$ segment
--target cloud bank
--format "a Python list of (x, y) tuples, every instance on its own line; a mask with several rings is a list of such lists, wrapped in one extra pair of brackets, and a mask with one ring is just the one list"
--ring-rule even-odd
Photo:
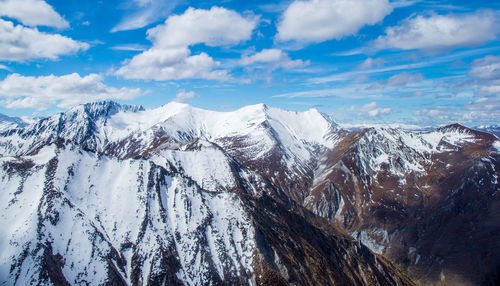
[(294, 41), (302, 43), (317, 43), (333, 39), (339, 39), (347, 36), (356, 34), (363, 26), (369, 25), (373, 25), (383, 20), (385, 16), (392, 12), (392, 8), (387, 0), (312, 0), (308, 1), (294, 1), (284, 12), (277, 28), (278, 30), (277, 39), (281, 41)]
[(234, 11), (219, 7), (213, 7), (209, 10), (189, 8), (181, 15), (175, 15), (168, 18), (165, 23), (148, 30), (147, 37), (153, 44), (151, 48), (127, 61), (114, 73), (126, 79), (149, 79), (161, 81), (193, 78), (215, 80), (226, 80), (230, 78), (226, 70), (217, 69), (220, 64), (207, 54), (203, 52), (192, 56), (189, 46), (197, 44), (204, 44), (208, 46), (217, 46), (234, 45), (251, 38), (252, 32), (258, 23), (258, 17), (251, 15), (245, 17)]
[(1, 105), (8, 108), (33, 108), (39, 110), (43, 110), (47, 109), (53, 105), (63, 108), (68, 108), (85, 102), (110, 99), (123, 100), (133, 99), (143, 94), (140, 89), (118, 88), (105, 85), (102, 81), (102, 76), (97, 74), (92, 74), (82, 77), (76, 73), (66, 75), (60, 76), (51, 75), (35, 77), (12, 74), (8, 75), (4, 80), (0, 81), (0, 89)]
[(499, 32), (498, 17), (492, 11), (480, 11), (475, 13), (462, 15), (445, 15), (433, 14), (429, 16), (418, 15), (404, 20), (399, 26), (389, 27), (385, 29), (385, 35), (379, 37), (375, 42), (375, 46), (382, 49), (393, 48), (404, 50), (422, 50), (430, 52), (439, 52), (456, 49), (462, 47), (472, 47), (481, 45), (496, 38)]

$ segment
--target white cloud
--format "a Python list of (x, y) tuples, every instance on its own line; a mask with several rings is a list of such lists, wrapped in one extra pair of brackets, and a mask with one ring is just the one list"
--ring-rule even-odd
[(226, 70), (215, 69), (221, 64), (205, 53), (201, 53), (196, 55), (190, 55), (190, 50), (185, 47), (183, 48), (173, 48), (167, 49), (153, 48), (133, 57), (132, 59), (116, 71), (115, 74), (127, 79), (141, 79), (146, 80), (150, 79), (160, 81), (175, 80), (192, 78), (196, 78), (214, 80), (227, 80), (230, 78)]
[(0, 0), (0, 16), (6, 16), (18, 20), (24, 24), (30, 26), (46, 26), (58, 28), (65, 28), (69, 27), (69, 23), (54, 10), (53, 7), (42, 0)]
[(484, 97), (477, 99), (465, 105), (464, 108), (471, 111), (477, 111), (488, 112), (495, 111), (497, 114), (500, 113), (500, 98), (496, 97)]
[(209, 10), (189, 8), (181, 15), (174, 15), (169, 17), (164, 24), (155, 27), (147, 31), (148, 37), (153, 43), (155, 47), (161, 47), (165, 48), (176, 47), (184, 47), (196, 44), (203, 43), (210, 46), (232, 45), (251, 38), (252, 32), (258, 21), (258, 17), (254, 16), (250, 16), (244, 17), (235, 11), (226, 9), (221, 7), (213, 7)]
[(480, 94), (500, 94), (500, 81), (498, 81), (494, 84), (487, 85), (485, 86), (481, 86), (479, 89)]
[(475, 79), (479, 88), (479, 94), (496, 94), (500, 95), (500, 56), (489, 55), (483, 58), (477, 59), (473, 62), (470, 70), (469, 71), (469, 75)]
[(489, 55), (483, 58), (474, 60), (474, 61), (470, 70), (469, 75), (475, 78), (486, 80), (493, 80), (500, 79), (500, 56)]
[(393, 110), (389, 107), (379, 107), (376, 102), (371, 102), (360, 107), (359, 110), (364, 113), (368, 115), (370, 117), (378, 117), (383, 115), (387, 115), (393, 113)]
[(481, 48), (452, 53), (453, 54), (440, 56), (427, 60), (420, 60), (420, 61), (408, 64), (401, 64), (363, 70), (348, 71), (320, 77), (313, 77), (307, 80), (309, 83), (316, 84), (322, 84), (330, 82), (343, 81), (349, 80), (362, 75), (366, 75), (383, 73), (395, 71), (418, 69), (429, 67), (448, 62), (452, 62), (465, 57), (474, 56), (494, 51), (496, 51), (496, 46), (491, 48)]
[(376, 24), (392, 11), (392, 7), (387, 0), (311, 0), (307, 1), (295, 1), (286, 9), (278, 26), (277, 40), (286, 41), (292, 40), (303, 43), (313, 43), (321, 42), (332, 39), (339, 39), (343, 37), (356, 34), (363, 26)]
[[(409, 90), (405, 87), (416, 87), (418, 83), (422, 82), (424, 79), (423, 75), (419, 73), (413, 74), (405, 72), (401, 72), (390, 77), (387, 80), (375, 82), (368, 87), (368, 89), (375, 90), (385, 91), (385, 92), (398, 90), (408, 92)], [(423, 87), (421, 84), (419, 88)]]
[(119, 45), (110, 47), (110, 49), (124, 51), (143, 51), (147, 49), (144, 46), (136, 44), (126, 44), (124, 45)]
[(411, 6), (421, 1), (422, 0), (398, 0), (394, 1), (391, 1), (391, 6), (394, 8), (401, 8)]
[(449, 107), (447, 106), (435, 106), (437, 107), (419, 109), (414, 112), (413, 114), (418, 117), (422, 120), (426, 122), (434, 122), (434, 123), (438, 122), (442, 123), (444, 121), (448, 121), (457, 113)]
[(305, 62), (301, 60), (292, 60), (288, 55), (288, 54), (279, 49), (265, 49), (261, 51), (250, 56), (244, 56), (240, 61), (241, 64), (246, 66), (261, 63), (268, 64), (272, 70), (279, 68), (282, 68), (287, 70), (299, 67), (303, 67), (309, 64), (308, 60)]
[(369, 57), (359, 65), (359, 69), (370, 69), (375, 67), (379, 67), (383, 66), (386, 62), (383, 58), (373, 58)]
[(128, 79), (152, 79), (160, 81), (194, 78), (216, 80), (229, 80), (230, 76), (226, 70), (216, 69), (221, 64), (205, 53), (192, 55), (189, 46), (202, 43), (210, 46), (233, 45), (250, 38), (259, 18), (252, 16), (244, 17), (236, 12), (218, 7), (213, 7), (209, 10), (195, 9), (191, 8), (187, 9), (184, 14), (171, 16), (162, 24), (148, 30), (148, 38), (154, 44), (151, 48), (133, 57), (114, 73)]
[(11, 71), (10, 68), (7, 67), (7, 66), (0, 64), (0, 69), (3, 70)]
[(111, 32), (117, 32), (122, 31), (133, 30), (145, 27), (150, 24), (154, 22), (164, 18), (170, 14), (175, 7), (179, 4), (180, 0), (135, 0), (130, 2), (127, 8), (133, 12), (126, 15), (116, 26), (112, 28)]
[(441, 15), (435, 14), (428, 16), (424, 16), (420, 15), (406, 19), (402, 22), (400, 26), (388, 27), (385, 32), (387, 34), (379, 37), (375, 42), (375, 46), (379, 48), (395, 48), (405, 50), (411, 50), (416, 49), (433, 52), (444, 51), (462, 47), (471, 47), (483, 44), (496, 38), (499, 30), (498, 18), (492, 11), (482, 11), (471, 14), (459, 15)]
[(200, 96), (199, 95), (192, 91), (187, 92), (183, 90), (183, 91), (178, 92), (175, 97), (173, 101), (179, 102), (183, 102), (187, 100), (192, 98), (196, 98)]
[(11, 22), (0, 19), (0, 60), (13, 61), (20, 62), (33, 59), (42, 58), (56, 60), (61, 55), (71, 54), (80, 50), (84, 50), (88, 49), (89, 45), (58, 34), (49, 34), (39, 31), (35, 28), (30, 28), (19, 25), (15, 25)]
[(386, 82), (387, 85), (398, 86), (402, 86), (419, 82), (423, 80), (424, 79), (423, 75), (419, 73), (417, 74), (412, 74), (403, 72), (395, 75), (391, 76)]
[(354, 83), (350, 83), (344, 86), (344, 84), (329, 88), (321, 89), (307, 89), (304, 91), (300, 91), (278, 94), (271, 96), (274, 98), (334, 98), (357, 99), (378, 99), (384, 97), (384, 93), (379, 89), (371, 89), (369, 83)]
[(60, 76), (51, 75), (47, 76), (32, 77), (15, 74), (10, 74), (4, 80), (0, 81), (0, 104), (5, 107), (10, 108), (34, 108), (40, 110), (46, 109), (53, 105), (57, 105), (58, 107), (65, 108), (91, 101), (110, 99), (133, 99), (143, 94), (140, 89), (118, 88), (106, 86), (102, 81), (102, 76), (97, 74), (92, 74), (82, 77), (76, 73)]
[(463, 120), (474, 122), (486, 122), (496, 124), (498, 124), (498, 118), (500, 118), (500, 98), (496, 97), (483, 97), (463, 105), (466, 111), (463, 115)]

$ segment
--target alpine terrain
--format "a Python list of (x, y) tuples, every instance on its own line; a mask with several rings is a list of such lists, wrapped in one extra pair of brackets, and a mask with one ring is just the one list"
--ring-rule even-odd
[(455, 124), (428, 131), (412, 131), (396, 128), (365, 128), (352, 131), (344, 129), (330, 118), (314, 109), (303, 112), (284, 111), (259, 104), (228, 112), (209, 111), (174, 102), (152, 110), (106, 101), (81, 105), (59, 114), (30, 123), (10, 118), (3, 119), (0, 132), (0, 285), (417, 285), (493, 285), (500, 282), (500, 142), (496, 135)]

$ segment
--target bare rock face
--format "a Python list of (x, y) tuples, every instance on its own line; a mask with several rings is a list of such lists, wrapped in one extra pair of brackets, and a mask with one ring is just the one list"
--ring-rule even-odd
[(376, 252), (391, 260), (417, 281), (426, 284), (463, 285), (493, 285), (500, 269), (498, 236), (500, 225), (498, 211), (500, 183), (499, 179), (500, 157), (497, 138), (490, 134), (477, 131), (458, 125), (450, 125), (431, 132), (407, 134), (397, 130), (385, 129), (372, 129), (351, 133), (327, 155), (320, 172), (323, 179), (314, 186), (306, 206), (317, 214), (337, 223)]
[(68, 111), (27, 125), (4, 130), (0, 134), (0, 224), (0, 282), (5, 285), (400, 285), (411, 285), (415, 282), (456, 285), (493, 284), (497, 279), (500, 225), (498, 215), (499, 140), (493, 135), (454, 125), (427, 132), (411, 132), (394, 129), (368, 129), (350, 132), (339, 127), (332, 120), (315, 110), (298, 113), (271, 108), (264, 105), (249, 106), (233, 112), (219, 113), (173, 103), (151, 110), (108, 102), (99, 102), (79, 106)]
[(260, 252), (256, 262), (259, 266), (255, 269), (256, 281), (258, 285), (296, 284), (301, 285), (412, 285), (411, 281), (403, 275), (385, 259), (373, 253), (363, 245), (321, 219), (315, 218), (309, 213), (304, 216), (296, 214), (270, 198), (266, 194), (251, 202), (256, 234), (257, 246)]

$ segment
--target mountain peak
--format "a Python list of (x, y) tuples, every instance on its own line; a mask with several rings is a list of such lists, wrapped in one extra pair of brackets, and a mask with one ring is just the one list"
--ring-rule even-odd
[(189, 104), (177, 101), (171, 101), (167, 103), (162, 106), (163, 107), (167, 107), (165, 106), (172, 107), (176, 107), (180, 108), (191, 107)]
[(22, 127), (26, 126), (27, 124), (25, 121), (18, 117), (12, 117), (2, 114), (0, 114), (0, 131), (5, 131), (3, 130), (11, 129), (15, 128)]
[(269, 109), (269, 107), (263, 103), (258, 103), (260, 104), (249, 105), (242, 107), (236, 111), (240, 112), (259, 112), (266, 113)]
[[(460, 273), (469, 273), (473, 263), (483, 262), (493, 274), (500, 264), (494, 259), (500, 255), (491, 232), (500, 233), (490, 222), (498, 220), (497, 211), (498, 169), (499, 163), (498, 140), (456, 124), (441, 127), (438, 131), (415, 132), (381, 126), (351, 132), (332, 125), (331, 117), (313, 108), (305, 111), (289, 111), (258, 104), (227, 112), (209, 111), (174, 101), (154, 109), (123, 105), (110, 101), (87, 103), (27, 126), (0, 134), (1, 177), (3, 186), (0, 224), (17, 226), (0, 230), (4, 248), (0, 269), (12, 269), (0, 278), (0, 284), (50, 284), (44, 273), (55, 273), (75, 285), (89, 280), (99, 285), (117, 279), (128, 285), (163, 282), (193, 285), (228, 283), (232, 285), (271, 276), (281, 280), (256, 280), (256, 284), (277, 284), (284, 281), (295, 285), (351, 284), (382, 285), (414, 285), (384, 260), (384, 256), (399, 265), (412, 265), (408, 273), (417, 277), (429, 269), (434, 273), (453, 273), (458, 260)], [(464, 244), (463, 251), (444, 260), (425, 250), (429, 245), (437, 245), (440, 253), (453, 253)], [(298, 247), (291, 252), (281, 238)], [(491, 260), (483, 260), (485, 251), (492, 251)], [(477, 216), (477, 209), (484, 210), (484, 216)]]
[(72, 108), (64, 114), (69, 115), (72, 117), (84, 114), (91, 118), (95, 120), (102, 117), (108, 117), (113, 115), (121, 111), (129, 111), (134, 112), (146, 110), (142, 106), (130, 105), (123, 105), (116, 102), (109, 100), (105, 101), (98, 101), (86, 103)]
[(452, 124), (451, 124), (443, 126), (436, 128), (436, 131), (445, 132), (451, 132), (449, 131), (456, 132), (469, 132), (473, 130), (469, 128), (458, 123), (454, 123)]

